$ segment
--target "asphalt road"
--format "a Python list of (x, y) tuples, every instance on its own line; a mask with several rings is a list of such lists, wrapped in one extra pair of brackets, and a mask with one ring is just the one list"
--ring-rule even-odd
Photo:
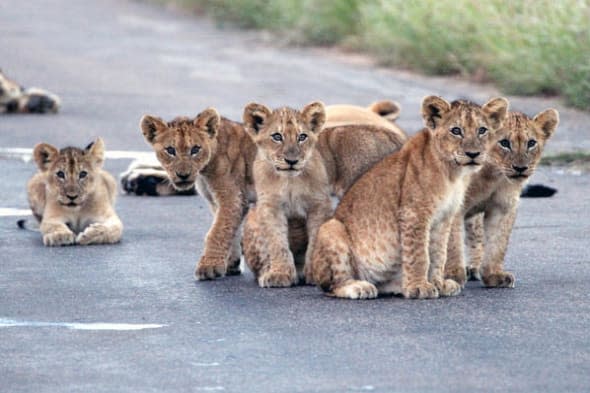
[[(459, 297), (425, 301), (410, 301), (395, 297), (366, 301), (348, 301), (326, 298), (314, 287), (259, 290), (250, 273), (213, 282), (193, 282), (192, 272), (212, 217), (200, 197), (140, 198), (121, 195), (117, 209), (125, 225), (124, 242), (111, 246), (44, 248), (38, 233), (16, 230), (16, 216), (0, 215), (0, 392), (188, 392), (211, 391), (244, 392), (507, 392), (583, 392), (590, 386), (590, 301), (588, 241), (590, 230), (590, 176), (543, 169), (532, 179), (560, 189), (553, 199), (523, 199), (505, 265), (517, 275), (516, 289), (490, 290), (471, 282)], [(419, 127), (418, 105), (423, 96), (434, 92), (449, 98), (466, 97), (482, 101), (498, 93), (491, 88), (454, 80), (420, 77), (407, 73), (382, 70), (317, 50), (277, 48), (264, 43), (256, 33), (216, 29), (211, 23), (148, 5), (124, 1), (78, 2), (62, 0), (0, 3), (0, 67), (23, 84), (41, 86), (61, 95), (64, 110), (56, 116), (0, 116), (0, 148), (31, 147), (37, 142), (81, 145), (100, 135), (111, 149), (148, 150), (138, 130), (138, 119), (146, 112), (167, 117), (195, 113), (211, 105), (230, 118), (239, 119), (243, 104), (257, 100), (272, 106), (285, 105), (300, 106), (312, 100), (365, 104), (383, 97), (398, 100), (403, 106), (400, 126), (412, 131)], [(554, 105), (562, 113), (562, 124), (548, 148), (552, 152), (590, 148), (589, 115), (569, 110), (550, 99), (513, 98), (513, 107), (531, 114)], [(27, 209), (25, 182), (35, 170), (32, 162), (0, 157), (0, 208)], [(105, 165), (113, 174), (122, 171), (130, 161), (111, 159)]]

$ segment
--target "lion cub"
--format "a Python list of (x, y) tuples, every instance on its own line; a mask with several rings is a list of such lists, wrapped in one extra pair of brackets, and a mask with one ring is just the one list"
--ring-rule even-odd
[(203, 111), (194, 119), (182, 117), (166, 123), (160, 118), (147, 115), (142, 118), (140, 124), (145, 139), (154, 149), (159, 160), (175, 188), (181, 191), (191, 189), (195, 183), (200, 194), (206, 198), (215, 217), (212, 225), (206, 237), (204, 253), (196, 267), (195, 276), (198, 280), (211, 279), (228, 274), (240, 274), (239, 266), (241, 254), (239, 229), (248, 207), (248, 201), (255, 201), (255, 194), (251, 176), (256, 147), (249, 136), (244, 131), (242, 125), (220, 117), (216, 109), (210, 108)]
[[(368, 125), (351, 125), (322, 129), (327, 115), (322, 103), (313, 102), (300, 111), (287, 108), (282, 108), (272, 111), (264, 105), (252, 103), (244, 109), (244, 125), (257, 145), (258, 153), (253, 172), (258, 200), (256, 208), (250, 210), (245, 223), (243, 245), (246, 262), (257, 278), (260, 287), (282, 287), (294, 285), (299, 279), (296, 269), (302, 263), (295, 263), (296, 254), (306, 254), (305, 260), (310, 260), (317, 228), (332, 214), (331, 194), (341, 196), (360, 175), (385, 156), (399, 149), (405, 141), (405, 133)], [(307, 266), (304, 273), (307, 282), (311, 284), (311, 272)]]
[(110, 174), (101, 169), (104, 158), (104, 143), (100, 137), (84, 149), (67, 147), (60, 150), (46, 143), (36, 145), (33, 152), (34, 159), (40, 171), (31, 178), (27, 186), (29, 204), (34, 215), (39, 222), (44, 244), (48, 246), (58, 246), (76, 244), (89, 244), (116, 243), (121, 239), (123, 226), (114, 209), (116, 194), (116, 181)]
[(528, 178), (533, 174), (542, 154), (546, 142), (553, 134), (559, 122), (559, 113), (554, 109), (548, 109), (536, 115), (533, 119), (522, 113), (510, 112), (502, 128), (494, 136), (496, 143), (490, 151), (488, 159), (479, 173), (474, 176), (466, 194), (465, 202), (460, 214), (454, 223), (448, 249), (448, 261), (445, 274), (461, 284), (465, 284), (466, 276), (463, 246), (464, 223), (467, 230), (467, 241), (470, 263), (468, 270), (473, 278), (482, 279), (484, 284), (489, 287), (514, 287), (515, 279), (512, 273), (503, 271), (503, 263), (509, 239), (515, 219), (520, 194)]
[(440, 97), (428, 96), (422, 102), (422, 114), (427, 127), (409, 140), (398, 153), (388, 156), (363, 175), (344, 196), (336, 210), (334, 217), (320, 227), (311, 262), (314, 281), (325, 291), (334, 296), (355, 299), (375, 298), (380, 293), (400, 293), (409, 298), (431, 298), (456, 295), (460, 292), (460, 286), (452, 280), (445, 280), (443, 276), (446, 257), (447, 242), (453, 218), (460, 207), (472, 173), (477, 171), (485, 160), (492, 134), (500, 127), (506, 115), (508, 101), (502, 98), (493, 99), (482, 107), (466, 101), (456, 101), (449, 103)]

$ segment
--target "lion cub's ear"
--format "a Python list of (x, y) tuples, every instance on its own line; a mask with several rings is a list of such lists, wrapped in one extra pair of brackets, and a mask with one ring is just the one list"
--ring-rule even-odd
[(326, 120), (326, 114), (324, 104), (321, 102), (317, 101), (309, 104), (304, 107), (301, 113), (302, 117), (310, 131), (317, 133), (322, 130)]
[(381, 100), (373, 103), (368, 107), (368, 109), (381, 117), (390, 121), (394, 121), (399, 117), (401, 110), (400, 104), (394, 101), (390, 100)]
[(166, 130), (167, 126), (161, 118), (148, 115), (144, 115), (140, 121), (140, 127), (144, 136), (146, 140), (150, 145), (154, 144), (157, 134), (162, 132)]
[(220, 117), (218, 112), (213, 108), (207, 108), (196, 117), (194, 121), (194, 125), (198, 128), (207, 132), (210, 138), (214, 138), (216, 135), (219, 128), (220, 122)]
[(559, 114), (557, 110), (553, 109), (548, 109), (536, 115), (533, 120), (536, 125), (542, 130), (545, 136), (545, 139), (549, 139), (553, 134), (555, 130), (559, 123)]
[(438, 125), (439, 125), (443, 115), (449, 112), (451, 108), (451, 104), (445, 100), (441, 97), (437, 96), (428, 96), (423, 99), (421, 110), (423, 119), (426, 126), (427, 127), (432, 130), (436, 129)]
[(87, 156), (91, 158), (95, 166), (101, 166), (104, 161), (104, 157), (105, 149), (103, 140), (99, 137), (88, 145), (87, 146), (84, 151)]
[(51, 145), (46, 143), (40, 143), (35, 146), (33, 152), (33, 157), (38, 167), (42, 171), (46, 171), (54, 160), (55, 160), (59, 153), (58, 149)]
[(272, 115), (272, 111), (264, 105), (256, 103), (250, 103), (244, 108), (243, 119), (244, 125), (247, 131), (253, 135), (257, 135), (264, 125)]
[(494, 130), (501, 128), (502, 124), (507, 116), (509, 104), (508, 100), (502, 97), (489, 100), (486, 104), (485, 103), (482, 107), (483, 112), (485, 113), (491, 123), (490, 125), (492, 126)]

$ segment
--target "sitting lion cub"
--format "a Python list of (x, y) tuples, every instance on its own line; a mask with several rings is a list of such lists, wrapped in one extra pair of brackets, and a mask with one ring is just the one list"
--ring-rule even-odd
[(58, 246), (76, 244), (84, 245), (89, 244), (116, 243), (121, 239), (123, 226), (114, 209), (116, 194), (116, 182), (110, 174), (101, 169), (104, 158), (104, 143), (100, 137), (83, 150), (75, 147), (67, 147), (60, 150), (46, 143), (36, 145), (33, 152), (34, 159), (40, 171), (32, 177), (27, 186), (29, 204), (34, 215), (40, 223), (40, 229), (43, 235), (43, 243), (47, 246)]
[[(360, 175), (385, 156), (399, 149), (405, 141), (405, 133), (365, 124), (323, 128), (327, 114), (322, 103), (313, 102), (300, 111), (287, 108), (280, 108), (273, 111), (263, 105), (254, 103), (247, 105), (244, 111), (244, 125), (257, 145), (258, 153), (253, 172), (258, 200), (256, 209), (251, 209), (246, 219), (243, 241), (245, 260), (257, 278), (260, 287), (282, 287), (294, 285), (299, 279), (296, 269), (302, 265), (294, 260), (298, 253), (306, 253), (306, 260), (310, 259), (317, 229), (332, 213), (330, 194), (341, 196)], [(311, 272), (305, 267), (304, 275), (308, 283), (312, 282)]]
[(459, 210), (472, 173), (481, 168), (493, 134), (501, 125), (506, 115), (508, 101), (502, 98), (493, 99), (482, 107), (466, 101), (456, 101), (449, 103), (440, 97), (428, 96), (422, 102), (422, 114), (427, 127), (409, 140), (398, 153), (388, 156), (363, 175), (344, 196), (336, 210), (334, 217), (320, 227), (311, 262), (314, 281), (325, 291), (334, 296), (355, 299), (375, 298), (380, 293), (400, 293), (409, 298), (432, 298), (459, 294), (461, 286), (452, 280), (445, 280), (443, 276), (446, 258), (447, 242), (453, 218)]
[(466, 282), (466, 275), (463, 251), (463, 223), (467, 231), (467, 244), (470, 257), (468, 271), (473, 278), (482, 279), (486, 287), (514, 287), (515, 279), (512, 273), (503, 271), (503, 264), (508, 242), (516, 216), (520, 194), (528, 178), (533, 174), (542, 154), (546, 142), (553, 134), (559, 122), (559, 113), (554, 109), (548, 109), (536, 115), (533, 119), (522, 113), (511, 112), (494, 138), (496, 142), (489, 154), (489, 158), (479, 173), (474, 176), (467, 192), (464, 205), (459, 216), (454, 223), (448, 249), (448, 262), (446, 268), (446, 276), (462, 284)]

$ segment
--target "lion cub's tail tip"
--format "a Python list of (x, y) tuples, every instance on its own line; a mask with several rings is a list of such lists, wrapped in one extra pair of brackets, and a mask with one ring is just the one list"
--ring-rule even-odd
[(24, 230), (28, 230), (38, 232), (39, 230), (39, 228), (34, 225), (31, 225), (28, 221), (27, 219), (18, 219), (16, 223), (18, 228)]

